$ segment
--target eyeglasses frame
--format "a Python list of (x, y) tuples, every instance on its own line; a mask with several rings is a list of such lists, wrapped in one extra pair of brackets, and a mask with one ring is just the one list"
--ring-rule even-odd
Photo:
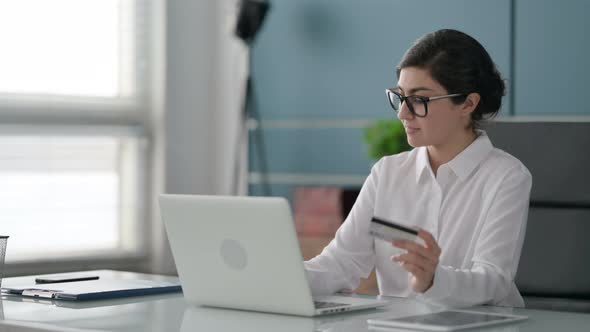
[[(397, 114), (401, 111), (397, 109), (389, 96), (389, 92), (395, 94), (400, 100), (400, 109), (403, 102), (407, 104), (409, 110), (414, 116), (423, 118), (428, 115), (428, 108), (427, 104), (431, 101), (442, 99), (463, 96), (469, 95), (466, 93), (457, 93), (445, 95), (428, 97), (425, 96), (415, 95), (404, 96), (395, 90), (395, 88), (389, 88), (385, 90), (387, 98), (391, 106)], [(425, 110), (424, 115), (418, 115), (415, 111), (411, 103), (406, 103), (406, 99), (409, 98), (416, 98), (420, 100), (424, 104)]]

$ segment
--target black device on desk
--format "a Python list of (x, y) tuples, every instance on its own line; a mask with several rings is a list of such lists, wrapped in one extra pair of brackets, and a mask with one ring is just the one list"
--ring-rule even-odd
[(80, 281), (95, 280), (99, 279), (99, 275), (83, 274), (65, 274), (67, 275), (60, 274), (62, 275), (54, 275), (38, 277), (34, 280), (38, 284), (58, 283), (67, 282), (75, 282)]

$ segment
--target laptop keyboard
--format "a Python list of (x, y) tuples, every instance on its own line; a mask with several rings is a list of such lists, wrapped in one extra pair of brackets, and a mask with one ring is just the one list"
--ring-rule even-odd
[(346, 306), (350, 306), (350, 304), (342, 303), (326, 302), (318, 301), (314, 301), (314, 305), (316, 309), (322, 309), (336, 307)]

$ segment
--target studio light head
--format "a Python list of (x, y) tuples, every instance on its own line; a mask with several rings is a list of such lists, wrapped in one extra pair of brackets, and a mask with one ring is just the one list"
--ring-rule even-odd
[(235, 34), (247, 44), (251, 44), (262, 25), (266, 14), (270, 6), (269, 2), (262, 0), (242, 0), (240, 3), (240, 7)]

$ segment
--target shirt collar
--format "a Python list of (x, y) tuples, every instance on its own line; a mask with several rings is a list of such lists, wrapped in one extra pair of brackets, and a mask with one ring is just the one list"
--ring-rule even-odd
[(418, 148), (416, 160), (416, 182), (418, 183), (423, 173), (430, 169), (429, 159), (428, 157), (427, 148), (424, 146)]
[(475, 141), (471, 144), (448, 163), (452, 171), (458, 176), (461, 181), (465, 180), (472, 172), (488, 155), (493, 150), (493, 146), (486, 133), (482, 129), (477, 131), (478, 136)]
[[(465, 180), (471, 173), (486, 157), (493, 148), (493, 146), (485, 131), (481, 130), (477, 130), (478, 137), (466, 148), (451, 160), (448, 165), (461, 181)], [(425, 171), (430, 169), (429, 160), (426, 147), (420, 147), (417, 155), (416, 166), (416, 181), (417, 183), (424, 172)]]

